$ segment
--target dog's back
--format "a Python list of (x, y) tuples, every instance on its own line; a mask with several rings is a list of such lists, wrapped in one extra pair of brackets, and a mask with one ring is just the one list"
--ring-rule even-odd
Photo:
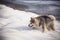
[(52, 21), (51, 17), (45, 15), (43, 16), (38, 16), (37, 19), (39, 19), (41, 21), (46, 21), (44, 22), (48, 21)]

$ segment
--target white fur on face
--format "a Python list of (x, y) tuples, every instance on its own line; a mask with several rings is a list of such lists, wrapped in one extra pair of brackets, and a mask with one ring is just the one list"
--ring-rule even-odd
[(35, 27), (35, 25), (36, 24), (32, 23), (28, 25), (31, 27)]
[(35, 28), (39, 26), (37, 22), (37, 21), (33, 23), (32, 22), (28, 25), (32, 28)]

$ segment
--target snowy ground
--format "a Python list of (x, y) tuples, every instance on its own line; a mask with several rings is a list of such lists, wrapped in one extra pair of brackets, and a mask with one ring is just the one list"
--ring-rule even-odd
[(30, 17), (34, 17), (39, 15), (29, 12), (28, 12), (16, 10), (13, 9), (4, 5), (0, 5), (0, 40), (60, 40), (60, 24), (57, 20), (56, 23), (56, 27), (55, 25), (56, 29), (56, 32), (44, 32), (46, 33), (40, 32), (42, 31), (37, 29), (35, 30), (34, 30), (28, 27), (28, 22), (29, 24)]

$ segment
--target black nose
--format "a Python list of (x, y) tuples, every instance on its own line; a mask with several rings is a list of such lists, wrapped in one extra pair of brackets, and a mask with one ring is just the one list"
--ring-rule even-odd
[(30, 27), (30, 23), (28, 26)]
[(32, 27), (34, 25), (29, 25), (27, 26)]

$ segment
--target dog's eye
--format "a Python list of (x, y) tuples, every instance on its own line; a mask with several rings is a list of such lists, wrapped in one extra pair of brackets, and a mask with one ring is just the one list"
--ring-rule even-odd
[(32, 20), (30, 22), (34, 23), (36, 21)]

